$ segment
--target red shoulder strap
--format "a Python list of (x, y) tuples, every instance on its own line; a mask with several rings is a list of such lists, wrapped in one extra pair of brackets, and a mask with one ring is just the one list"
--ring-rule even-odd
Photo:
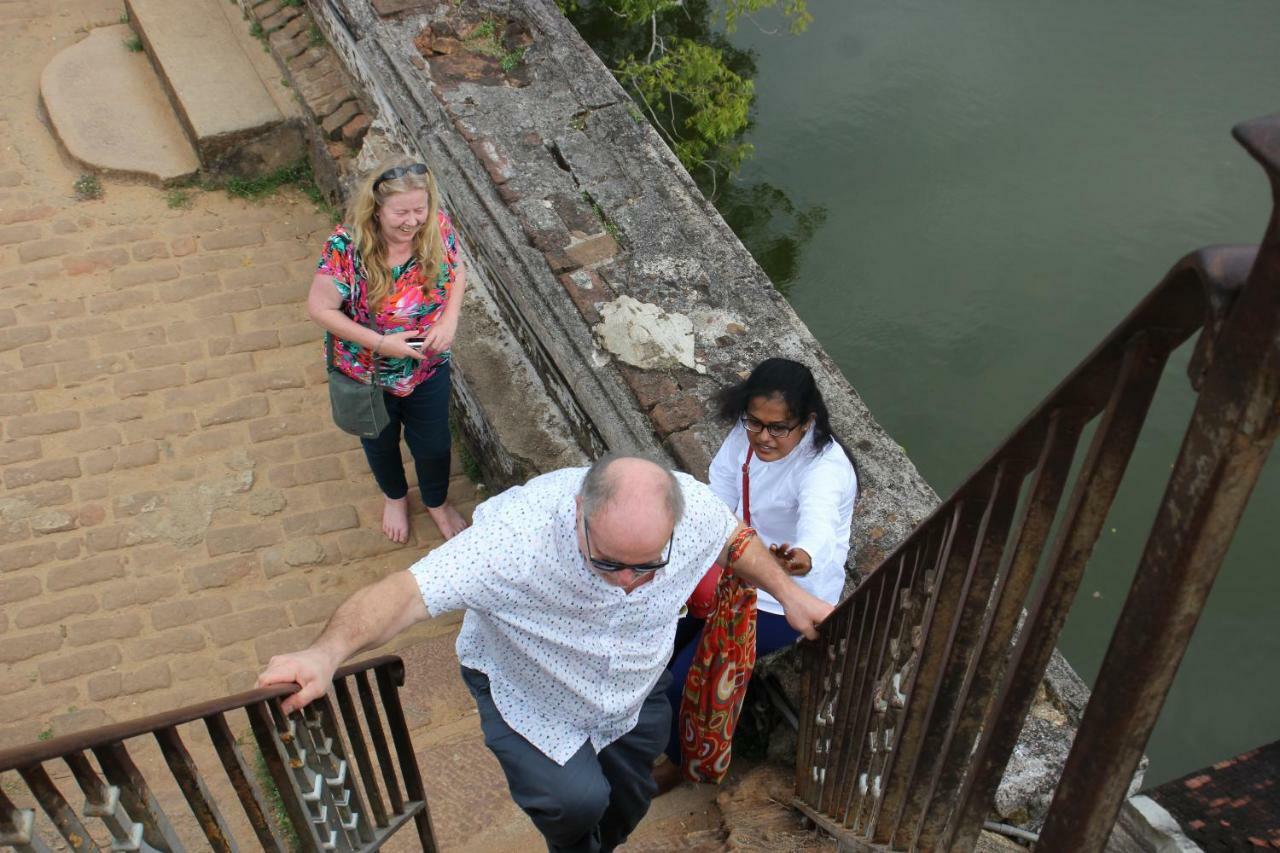
[(749, 500), (749, 466), (753, 453), (753, 448), (749, 445), (745, 460), (742, 466), (742, 491), (743, 519), (746, 525), (750, 526), (751, 522)]

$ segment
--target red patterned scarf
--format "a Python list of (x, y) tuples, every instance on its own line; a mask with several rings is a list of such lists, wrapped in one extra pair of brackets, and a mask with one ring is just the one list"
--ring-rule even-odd
[[(700, 641), (685, 683), (679, 715), (682, 764), (685, 777), (692, 781), (721, 782), (727, 773), (731, 758), (732, 740), (756, 657), (756, 590), (738, 578), (732, 568), (756, 533), (751, 527), (744, 527), (729, 546), (727, 564), (720, 577), (716, 590), (715, 608), (703, 627)], [(744, 520), (750, 525), (748, 469), (751, 453), (750, 448), (743, 466), (743, 498)]]

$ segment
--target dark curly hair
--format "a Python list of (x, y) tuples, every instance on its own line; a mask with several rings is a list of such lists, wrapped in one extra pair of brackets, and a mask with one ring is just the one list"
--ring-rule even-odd
[(737, 421), (745, 414), (750, 401), (754, 398), (780, 396), (784, 401), (792, 417), (803, 421), (813, 416), (813, 444), (815, 453), (822, 451), (835, 439), (831, 430), (829, 413), (812, 373), (804, 364), (782, 358), (769, 358), (757, 365), (745, 381), (723, 389), (716, 396), (720, 419), (729, 422)]

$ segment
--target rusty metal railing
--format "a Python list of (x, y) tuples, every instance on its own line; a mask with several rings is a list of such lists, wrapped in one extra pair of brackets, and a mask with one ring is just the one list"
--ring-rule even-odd
[[(27, 789), (18, 797), (31, 803), (22, 808), (0, 789), (0, 846), (11, 845), (19, 851), (46, 851), (55, 837), (73, 851), (154, 849), (160, 851), (254, 849), (253, 840), (265, 851), (373, 851), (413, 819), (423, 851), (437, 850), (421, 779), (398, 693), (405, 676), (400, 658), (385, 656), (340, 668), (334, 679), (335, 708), (328, 695), (286, 718), (280, 700), (298, 689), (293, 685), (256, 690), (144, 718), (0, 752), (0, 772), (16, 770)], [(134, 758), (147, 747), (146, 736), (153, 735), (178, 791), (169, 799), (186, 802), (198, 830), (184, 814), (170, 817), (162, 807), (163, 770), (148, 777)], [(259, 778), (233, 735), (228, 716), (242, 709), (267, 773)], [(187, 745), (206, 733), (224, 776), (202, 774)], [(243, 826), (246, 838), (237, 843), (235, 826)], [(85, 806), (77, 812), (70, 802), (82, 798)], [(237, 800), (244, 817), (230, 811)], [(185, 743), (181, 729), (191, 723)], [(37, 803), (49, 822), (39, 819)]]
[[(948, 499), (838, 607), (806, 654), (797, 775), (797, 806), (855, 850), (971, 850), (977, 837), (1130, 458), (1166, 362), (1174, 349), (1200, 331), (1188, 372), (1197, 397), (1186, 434), (1037, 845), (1038, 850), (1082, 853), (1103, 849), (1216, 574), (1277, 431), (1280, 390), (1280, 214), (1275, 206), (1261, 247), (1214, 247), (1194, 253), (1178, 262), (1159, 285)], [(1264, 166), (1280, 206), (1280, 115), (1237, 125), (1234, 136)], [(1090, 425), (1094, 430), (1073, 478), (1077, 448)]]

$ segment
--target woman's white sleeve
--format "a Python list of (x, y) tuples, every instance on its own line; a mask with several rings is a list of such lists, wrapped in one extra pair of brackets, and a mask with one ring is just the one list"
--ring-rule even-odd
[(824, 566), (834, 558), (839, 547), (848, 541), (856, 482), (852, 468), (843, 457), (842, 450), (840, 458), (831, 453), (815, 461), (803, 479), (798, 497), (798, 516), (795, 541), (790, 545), (806, 550), (815, 568)]

